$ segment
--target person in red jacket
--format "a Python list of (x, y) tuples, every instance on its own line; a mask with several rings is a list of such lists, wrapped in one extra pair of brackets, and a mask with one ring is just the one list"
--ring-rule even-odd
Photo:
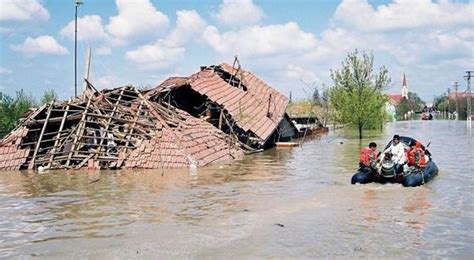
[(426, 164), (425, 154), (421, 146), (421, 143), (414, 140), (413, 139), (410, 143), (410, 150), (407, 151), (407, 160), (408, 166), (412, 166), (421, 169), (425, 168)]
[(368, 171), (372, 173), (376, 173), (377, 171), (377, 147), (376, 143), (372, 142), (371, 142), (368, 147), (365, 147), (361, 149), (360, 154), (360, 166), (361, 170), (366, 171)]

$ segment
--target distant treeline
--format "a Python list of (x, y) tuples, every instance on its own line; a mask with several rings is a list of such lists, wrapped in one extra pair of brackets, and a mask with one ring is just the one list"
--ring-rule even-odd
[(30, 94), (27, 94), (22, 90), (16, 92), (16, 95), (13, 97), (1, 92), (0, 93), (0, 138), (2, 138), (18, 125), (19, 121), (22, 117), (29, 109), (33, 109), (46, 103), (57, 99), (57, 95), (54, 90), (49, 90), (45, 91), (39, 102)]

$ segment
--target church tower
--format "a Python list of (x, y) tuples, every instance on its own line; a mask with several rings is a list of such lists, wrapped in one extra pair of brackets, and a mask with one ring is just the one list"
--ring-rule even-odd
[(404, 72), (403, 79), (401, 94), (402, 98), (408, 99), (408, 87), (407, 85), (405, 73)]

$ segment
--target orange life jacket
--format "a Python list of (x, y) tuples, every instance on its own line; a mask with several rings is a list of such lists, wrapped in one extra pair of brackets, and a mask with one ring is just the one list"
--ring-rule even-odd
[(408, 165), (413, 166), (411, 165), (416, 166), (420, 168), (424, 168), (426, 165), (425, 155), (423, 150), (420, 148), (416, 147), (411, 149), (407, 152), (407, 157)]
[(372, 151), (372, 149), (368, 147), (365, 147), (361, 149), (360, 154), (360, 163), (361, 163), (366, 166), (370, 167), (372, 162), (376, 161), (376, 157), (377, 151)]

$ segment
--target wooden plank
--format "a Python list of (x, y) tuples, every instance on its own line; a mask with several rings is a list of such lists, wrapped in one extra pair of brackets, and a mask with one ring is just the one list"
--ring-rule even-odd
[(48, 120), (49, 120), (51, 114), (51, 110), (53, 106), (54, 101), (53, 101), (51, 102), (50, 103), (48, 109), (46, 113), (47, 113), (46, 117), (45, 122), (40, 133), (39, 140), (38, 138), (38, 143), (36, 144), (33, 156), (28, 167), (29, 171), (30, 170), (34, 169), (35, 161), (39, 148), (40, 147), (42, 138), (48, 124)]
[(68, 159), (65, 166), (68, 168), (72, 157), (74, 153), (76, 148), (76, 144), (78, 141), (79, 136), (83, 135), (82, 134), (83, 129), (85, 125), (85, 121), (89, 107), (90, 106), (93, 95), (90, 95), (87, 102), (86, 106), (82, 115), (81, 119), (77, 128), (77, 132), (74, 138), (72, 146), (68, 156)]
[[(133, 125), (132, 125), (129, 133), (127, 134), (132, 135), (134, 130), (135, 130), (135, 127), (140, 115), (142, 107), (144, 102), (142, 101), (141, 100), (139, 107), (135, 116), (135, 119)], [(125, 147), (128, 147), (130, 143), (130, 140), (127, 140), (125, 144)], [(117, 167), (121, 167), (121, 162), (119, 166), (118, 164)], [(124, 160), (120, 161), (123, 162), (123, 161)], [(124, 148), (127, 149), (129, 148)]]
[(66, 108), (65, 112), (64, 110), (63, 118), (62, 120), (57, 134), (56, 137), (55, 143), (54, 143), (52, 152), (47, 166), (48, 168), (50, 167), (52, 163), (54, 158), (54, 154), (56, 150), (59, 143), (59, 142), (63, 128), (66, 121), (67, 116), (70, 106), (71, 99), (69, 99)]
[[(44, 119), (38, 120), (32, 120), (26, 123), (26, 125), (30, 127), (36, 125), (44, 125), (46, 122), (47, 120), (50, 124), (51, 123), (61, 122), (63, 117), (56, 117), (48, 120)], [(76, 120), (81, 118), (81, 115), (79, 114), (75, 115), (69, 115), (67, 119), (68, 120)]]
[[(115, 102), (113, 110), (107, 121), (105, 129), (104, 133), (105, 131), (106, 135), (108, 131), (113, 118), (114, 118), (115, 112), (117, 110), (118, 106), (121, 101), (123, 93), (125, 89), (126, 88), (122, 88), (120, 92), (119, 96), (116, 102)], [(102, 136), (100, 136), (101, 138), (100, 143), (95, 156), (95, 159), (97, 159), (102, 150), (103, 143), (105, 138), (102, 138)]]

